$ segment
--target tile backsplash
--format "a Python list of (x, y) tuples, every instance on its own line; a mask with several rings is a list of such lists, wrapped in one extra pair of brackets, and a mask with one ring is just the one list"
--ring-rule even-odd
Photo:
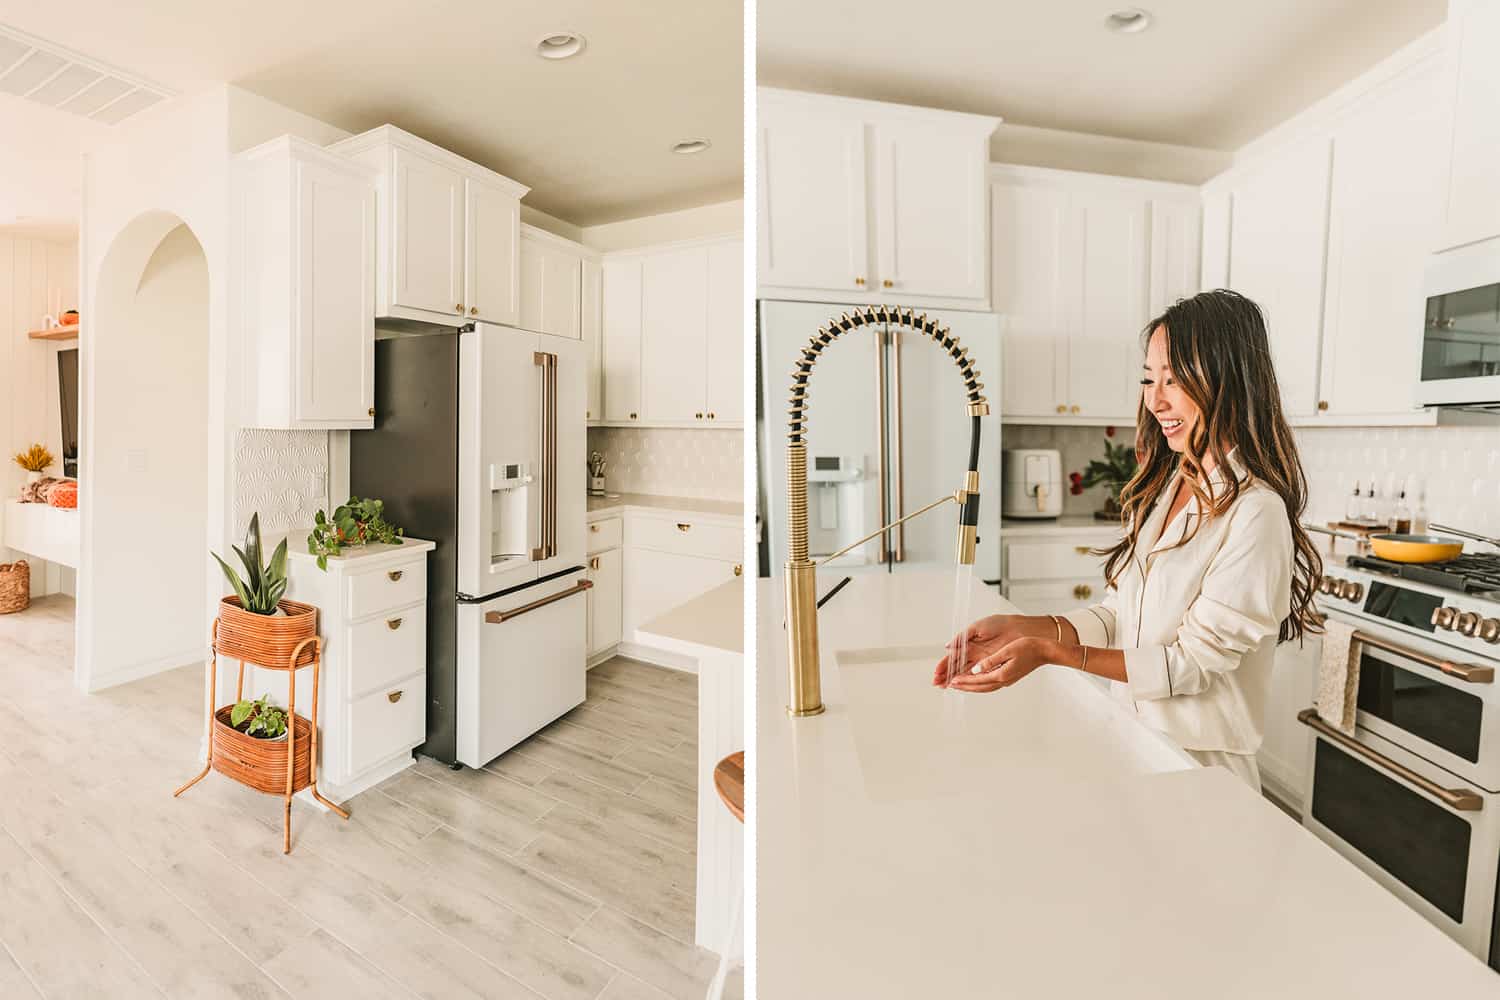
[[(1061, 455), (1063, 482), (1064, 516), (1087, 515), (1103, 507), (1106, 493), (1104, 486), (1096, 486), (1075, 497), (1069, 490), (1068, 475), (1073, 472), (1082, 472), (1090, 460), (1103, 458), (1106, 436), (1104, 427), (1064, 426), (1037, 426), (1004, 424), (1001, 432), (1002, 448), (1035, 448), (1058, 449)], [(1116, 435), (1112, 442), (1133, 441), (1134, 425), (1123, 425), (1116, 428)]]
[(743, 500), (744, 432), (738, 429), (656, 428), (617, 428), (595, 427), (588, 430), (588, 449), (602, 453), (606, 461), (605, 480), (609, 491), (732, 501)]
[(258, 512), (263, 535), (268, 536), (311, 525), (318, 509), (327, 507), (329, 464), (329, 434), (324, 431), (285, 431), (242, 428), (236, 435), (234, 453), (234, 535), (242, 534), (252, 514)]

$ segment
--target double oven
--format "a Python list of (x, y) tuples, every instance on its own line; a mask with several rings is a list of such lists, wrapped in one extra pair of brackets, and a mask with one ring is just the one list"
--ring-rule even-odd
[(1313, 730), (1312, 764), (1304, 801), (1304, 825), (1481, 959), (1500, 970), (1500, 927), (1496, 872), (1500, 872), (1500, 682), (1500, 594), (1455, 592), (1438, 585), (1388, 577), (1377, 569), (1335, 568), (1322, 580), (1319, 606), (1330, 618), (1353, 624), (1360, 666), (1355, 734), (1349, 736), (1326, 724), (1311, 707), (1297, 717)]

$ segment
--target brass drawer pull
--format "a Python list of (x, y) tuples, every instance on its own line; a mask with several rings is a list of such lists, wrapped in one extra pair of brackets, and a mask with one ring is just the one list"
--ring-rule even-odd
[(477, 316), (479, 311), (478, 311), (477, 307), (470, 307), (469, 312), (471, 316)]
[(735, 577), (741, 577), (743, 573), (743, 564), (735, 564), (733, 569), (733, 573)]
[(399, 617), (385, 621), (389, 630), (394, 631), (400, 628), (404, 619)]
[(1092, 590), (1091, 586), (1085, 584), (1081, 584), (1074, 587), (1073, 592), (1073, 596), (1077, 599), (1089, 599), (1092, 595)]
[(405, 571), (399, 570), (387, 571), (387, 578), (392, 582), (396, 582), (402, 579)]
[(600, 569), (601, 563), (599, 557), (594, 557), (589, 560), (589, 565), (590, 569), (597, 571)]
[(601, 530), (598, 524), (590, 524), (589, 529), (591, 533), (597, 533)]
[(403, 690), (397, 690), (387, 694), (387, 696), (390, 703), (394, 704), (400, 701), (403, 694)]
[(688, 532), (691, 528), (691, 524), (679, 522), (676, 525), (677, 529), (682, 532)]
[(1075, 546), (1074, 549), (1075, 553), (1081, 555), (1089, 555), (1092, 547), (1084, 545), (1085, 546)]

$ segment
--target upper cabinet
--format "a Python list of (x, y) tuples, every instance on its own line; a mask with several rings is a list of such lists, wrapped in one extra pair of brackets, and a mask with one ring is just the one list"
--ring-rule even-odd
[(1004, 317), (1001, 411), (1007, 419), (1070, 423), (1133, 423), (1136, 411), (1143, 325), (1176, 298), (1198, 291), (1199, 213), (1196, 190), (1190, 187), (1026, 167), (997, 166), (992, 169), (991, 207), (994, 309)]
[(514, 325), (519, 321), (520, 295), (518, 277), (520, 250), (519, 201), (529, 188), (388, 124), (332, 145), (329, 149), (374, 167), (379, 175), (375, 311), (377, 318), (459, 326), (475, 320)]
[(586, 350), (586, 421), (600, 421), (603, 416), (603, 286), (602, 264), (597, 256), (590, 254), (582, 258), (581, 334)]
[(1446, 146), (1452, 151), (1443, 202), (1442, 224), (1434, 249), (1446, 249), (1500, 235), (1500, 58), (1500, 4), (1490, 0), (1450, 0), (1448, 26), (1448, 58), (1456, 58), (1456, 79), (1449, 76), (1444, 85), (1454, 87), (1452, 94), (1441, 94), (1441, 103), (1453, 107), (1447, 142), (1440, 141), (1428, 149)]
[(758, 91), (758, 285), (761, 298), (863, 303), (890, 303), (983, 310), (989, 308), (986, 197), (989, 139), (1000, 120), (979, 116), (763, 88)]
[(376, 172), (300, 139), (286, 136), (246, 151), (235, 158), (231, 188), (233, 226), (236, 232), (230, 307), (243, 344), (245, 425), (278, 429), (365, 429), (373, 426), (374, 270), (376, 239)]
[(576, 339), (582, 336), (583, 259), (589, 252), (580, 245), (529, 225), (522, 225), (520, 245), (520, 313), (518, 326), (527, 330)]

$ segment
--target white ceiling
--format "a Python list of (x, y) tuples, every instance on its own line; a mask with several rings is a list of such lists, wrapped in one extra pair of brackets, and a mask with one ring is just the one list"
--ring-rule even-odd
[[(1012, 123), (1210, 149), (1235, 150), (1444, 21), (1448, 0), (1046, 0), (920, 0), (758, 0), (757, 73), (761, 84), (999, 115)], [(1138, 34), (1117, 34), (1104, 29), (1109, 12), (1134, 4), (1155, 14), (1154, 26)]]
[[(153, 0), (149, 3), (79, 0), (53, 4), (0, 0), (0, 21), (186, 94), (219, 82), (232, 83), (356, 133), (388, 121), (530, 185), (527, 204), (578, 225), (590, 225), (739, 198), (742, 186), (743, 13), (735, 0), (654, 0), (648, 7), (605, 0), (317, 0)], [(539, 38), (558, 31), (582, 33), (589, 47), (575, 59), (549, 63), (533, 54)], [(668, 147), (685, 138), (709, 138), (713, 147), (692, 157), (672, 154)]]

